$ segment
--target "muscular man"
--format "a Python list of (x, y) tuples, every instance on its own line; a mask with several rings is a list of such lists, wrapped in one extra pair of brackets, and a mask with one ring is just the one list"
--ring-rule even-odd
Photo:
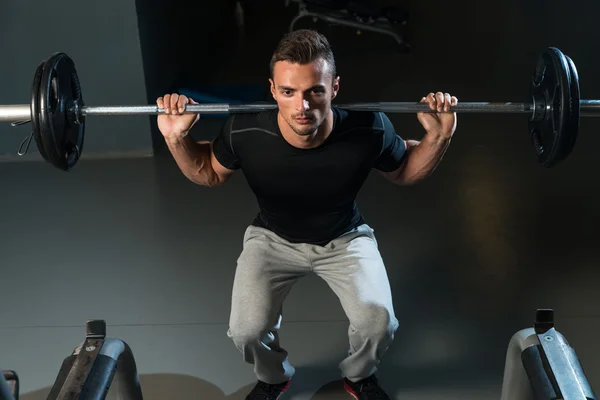
[(402, 140), (384, 113), (348, 111), (331, 105), (341, 86), (328, 40), (313, 30), (297, 30), (281, 39), (271, 59), (271, 92), (278, 106), (276, 110), (229, 116), (220, 134), (212, 141), (195, 142), (188, 134), (199, 115), (183, 114), (186, 104), (196, 102), (182, 95), (169, 94), (157, 99), (157, 105), (166, 111), (158, 117), (158, 124), (169, 148), (183, 174), (194, 183), (210, 187), (222, 184), (237, 170), (241, 168), (258, 201), (260, 212), (246, 230), (233, 284), (232, 303), (228, 335), (242, 354), (245, 361), (253, 365), (258, 381), (246, 399), (276, 400), (288, 388), (295, 371), (279, 341), (278, 331), (282, 320), (282, 305), (293, 284), (302, 277), (312, 272), (322, 278), (336, 294), (349, 320), (349, 354), (340, 364), (346, 390), (357, 399), (390, 399), (378, 384), (375, 373), (381, 358), (391, 343), (398, 326), (393, 307), (390, 285), (373, 230), (362, 217), (355, 203), (355, 198), (371, 170), (375, 169), (391, 182), (400, 185), (414, 184), (431, 174), (442, 158), (456, 128), (456, 115), (448, 109), (458, 101), (447, 93), (430, 93), (420, 101), (429, 103), (432, 112), (417, 114), (426, 133), (421, 141)]

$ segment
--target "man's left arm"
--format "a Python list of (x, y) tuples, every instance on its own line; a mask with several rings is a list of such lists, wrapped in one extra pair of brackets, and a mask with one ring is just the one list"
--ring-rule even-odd
[(450, 142), (450, 139), (426, 135), (421, 141), (411, 140), (405, 140), (406, 150), (403, 163), (396, 170), (389, 172), (379, 171), (385, 178), (396, 184), (403, 185), (409, 185), (418, 183), (430, 175), (437, 167), (444, 155)]
[[(438, 109), (439, 113), (418, 113), (419, 120), (427, 132), (421, 141), (409, 140), (404, 140), (404, 153), (402, 157), (402, 163), (395, 169), (391, 171), (379, 171), (385, 178), (396, 184), (407, 185), (418, 183), (430, 175), (439, 164), (447, 150), (456, 127), (456, 118), (455, 113), (448, 113), (449, 107), (457, 104), (457, 99), (447, 94), (439, 93), (435, 94), (431, 93), (421, 102), (428, 102), (433, 111)], [(390, 135), (395, 136), (395, 140), (401, 140), (397, 135), (389, 121), (385, 124), (384, 141), (390, 142)]]

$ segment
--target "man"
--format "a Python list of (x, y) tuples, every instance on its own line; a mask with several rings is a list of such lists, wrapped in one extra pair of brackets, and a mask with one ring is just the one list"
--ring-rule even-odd
[(184, 96), (170, 93), (158, 99), (156, 104), (166, 112), (158, 117), (158, 125), (180, 169), (187, 178), (198, 184), (211, 187), (223, 184), (238, 168), (242, 170), (261, 207), (257, 217), (246, 230), (233, 284), (232, 305), (228, 334), (247, 362), (253, 364), (258, 381), (246, 399), (276, 400), (288, 388), (295, 371), (279, 341), (278, 331), (282, 318), (282, 305), (293, 284), (308, 273), (313, 273), (325, 280), (338, 297), (349, 320), (349, 354), (340, 364), (346, 390), (357, 399), (390, 399), (380, 387), (374, 374), (382, 356), (391, 343), (398, 328), (387, 273), (379, 252), (373, 229), (365, 222), (355, 203), (356, 195), (373, 168), (394, 183), (400, 185), (414, 184), (431, 174), (442, 158), (456, 128), (456, 115), (448, 108), (457, 104), (457, 99), (446, 93), (431, 93), (420, 101), (428, 103), (433, 112), (417, 114), (426, 133), (421, 141), (403, 140), (395, 131), (388, 117), (384, 113), (347, 111), (331, 105), (340, 87), (333, 55), (327, 39), (315, 31), (299, 30), (286, 35), (280, 42), (272, 57), (270, 85), (272, 94), (278, 106), (276, 110), (230, 116), (219, 136), (212, 141), (195, 142), (187, 133), (200, 116), (182, 113), (186, 104), (196, 102)]

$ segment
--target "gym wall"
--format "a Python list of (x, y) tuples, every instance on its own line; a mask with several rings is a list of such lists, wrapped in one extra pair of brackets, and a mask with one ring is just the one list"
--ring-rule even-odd
[[(129, 1), (112, 0), (97, 2), (82, 2), (71, 0), (44, 2), (27, 0), (3, 2), (0, 17), (1, 32), (3, 38), (0, 48), (4, 55), (0, 64), (0, 77), (2, 88), (0, 92), (0, 104), (30, 104), (30, 90), (35, 70), (39, 63), (55, 52), (65, 52), (74, 60), (82, 86), (83, 98), (87, 105), (122, 104), (146, 104), (147, 100), (135, 4), (133, 0)], [(89, 117), (84, 146), (84, 157), (107, 158), (152, 155), (152, 150), (149, 119), (142, 115), (122, 118), (104, 117)], [(0, 161), (41, 160), (33, 140), (26, 156), (20, 157), (16, 153), (22, 140), (31, 132), (31, 124), (11, 128), (10, 123), (1, 123), (0, 128)]]
[[(24, 400), (45, 399), (63, 360), (83, 338), (85, 320), (99, 318), (107, 320), (109, 336), (123, 338), (133, 349), (146, 399), (243, 400), (256, 378), (226, 335), (232, 282), (244, 232), (258, 208), (242, 174), (236, 174), (226, 185), (212, 189), (196, 186), (183, 177), (166, 151), (156, 157), (143, 159), (83, 160), (68, 174), (41, 163), (0, 163), (0, 262), (1, 274), (0, 367), (19, 372)], [(387, 267), (401, 329), (380, 368), (381, 384), (398, 398), (487, 400), (499, 397), (506, 349), (512, 333), (532, 325), (535, 308), (555, 308), (557, 328), (577, 351), (591, 385), (600, 392), (600, 344), (596, 339), (600, 314), (598, 231), (600, 186), (597, 176), (598, 120), (582, 119), (580, 137), (570, 158), (550, 171), (537, 166), (529, 141), (526, 116), (459, 115), (457, 133), (446, 156), (434, 174), (419, 186), (398, 188), (374, 172), (358, 198), (358, 205), (374, 230)], [(396, 54), (393, 42), (376, 35), (320, 26), (333, 43), (342, 84), (338, 102), (417, 100), (430, 91), (443, 90), (457, 95), (460, 101), (527, 101), (529, 80), (538, 54), (552, 44), (574, 59), (580, 74), (583, 98), (598, 98), (600, 61), (594, 40), (600, 5), (588, 1), (584, 4), (507, 1), (490, 12), (489, 4), (474, 0), (457, 3), (437, 1), (409, 3), (411, 18), (406, 32), (414, 51), (408, 55)], [(122, 36), (108, 45), (100, 38), (136, 23), (133, 6), (110, 24), (86, 22), (79, 41), (98, 40), (90, 58), (74, 43), (69, 50), (80, 67), (85, 97), (98, 96), (92, 103), (144, 103), (167, 88), (218, 83), (267, 84), (268, 56), (294, 13), (274, 1), (254, 10), (255, 19), (242, 47), (233, 22), (221, 31), (216, 50), (199, 33), (200, 48), (211, 53), (211, 65), (169, 46), (168, 28), (187, 27), (191, 35), (203, 24), (204, 2), (198, 1), (176, 17), (166, 4), (136, 4), (146, 83), (139, 65), (125, 74), (117, 74), (131, 50)], [(322, 281), (310, 277), (298, 283), (287, 299), (281, 339), (299, 373), (288, 398), (311, 399), (347, 398), (340, 390), (337, 364), (347, 353), (347, 321), (337, 299)], [(140, 142), (151, 149), (149, 127), (155, 119), (143, 117), (98, 117), (90, 121), (88, 139), (99, 152), (110, 142), (118, 151)], [(36, 63), (49, 52), (41, 47), (38, 55), (23, 54), (0, 68), (14, 68), (22, 79), (7, 79), (1, 102), (27, 102), (28, 88)], [(417, 140), (423, 133), (415, 115), (390, 115), (400, 135)], [(0, 126), (0, 142), (15, 150), (28, 129)], [(196, 138), (212, 138), (219, 132), (219, 119), (206, 119), (192, 132)], [(106, 65), (95, 61), (97, 52), (122, 55), (110, 59), (112, 79), (101, 77)], [(12, 26), (30, 26), (25, 7), (22, 15), (0, 20)], [(184, 36), (176, 49), (196, 48), (191, 37)], [(41, 21), (51, 10), (43, 10), (38, 17)], [(297, 27), (312, 26), (310, 19)]]

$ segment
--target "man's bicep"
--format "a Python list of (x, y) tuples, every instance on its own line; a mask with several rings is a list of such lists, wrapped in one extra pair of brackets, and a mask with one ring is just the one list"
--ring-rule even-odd
[(405, 149), (404, 154), (400, 160), (398, 164), (395, 165), (395, 167), (388, 170), (383, 170), (379, 168), (375, 168), (382, 176), (389, 180), (393, 182), (397, 181), (405, 166), (406, 162), (407, 155), (412, 145), (411, 141), (403, 140)]
[(234, 169), (230, 169), (222, 165), (217, 158), (213, 150), (213, 142), (211, 145), (211, 152), (210, 150), (211, 158), (211, 164), (214, 171), (218, 177), (220, 183), (223, 183), (237, 171)]

